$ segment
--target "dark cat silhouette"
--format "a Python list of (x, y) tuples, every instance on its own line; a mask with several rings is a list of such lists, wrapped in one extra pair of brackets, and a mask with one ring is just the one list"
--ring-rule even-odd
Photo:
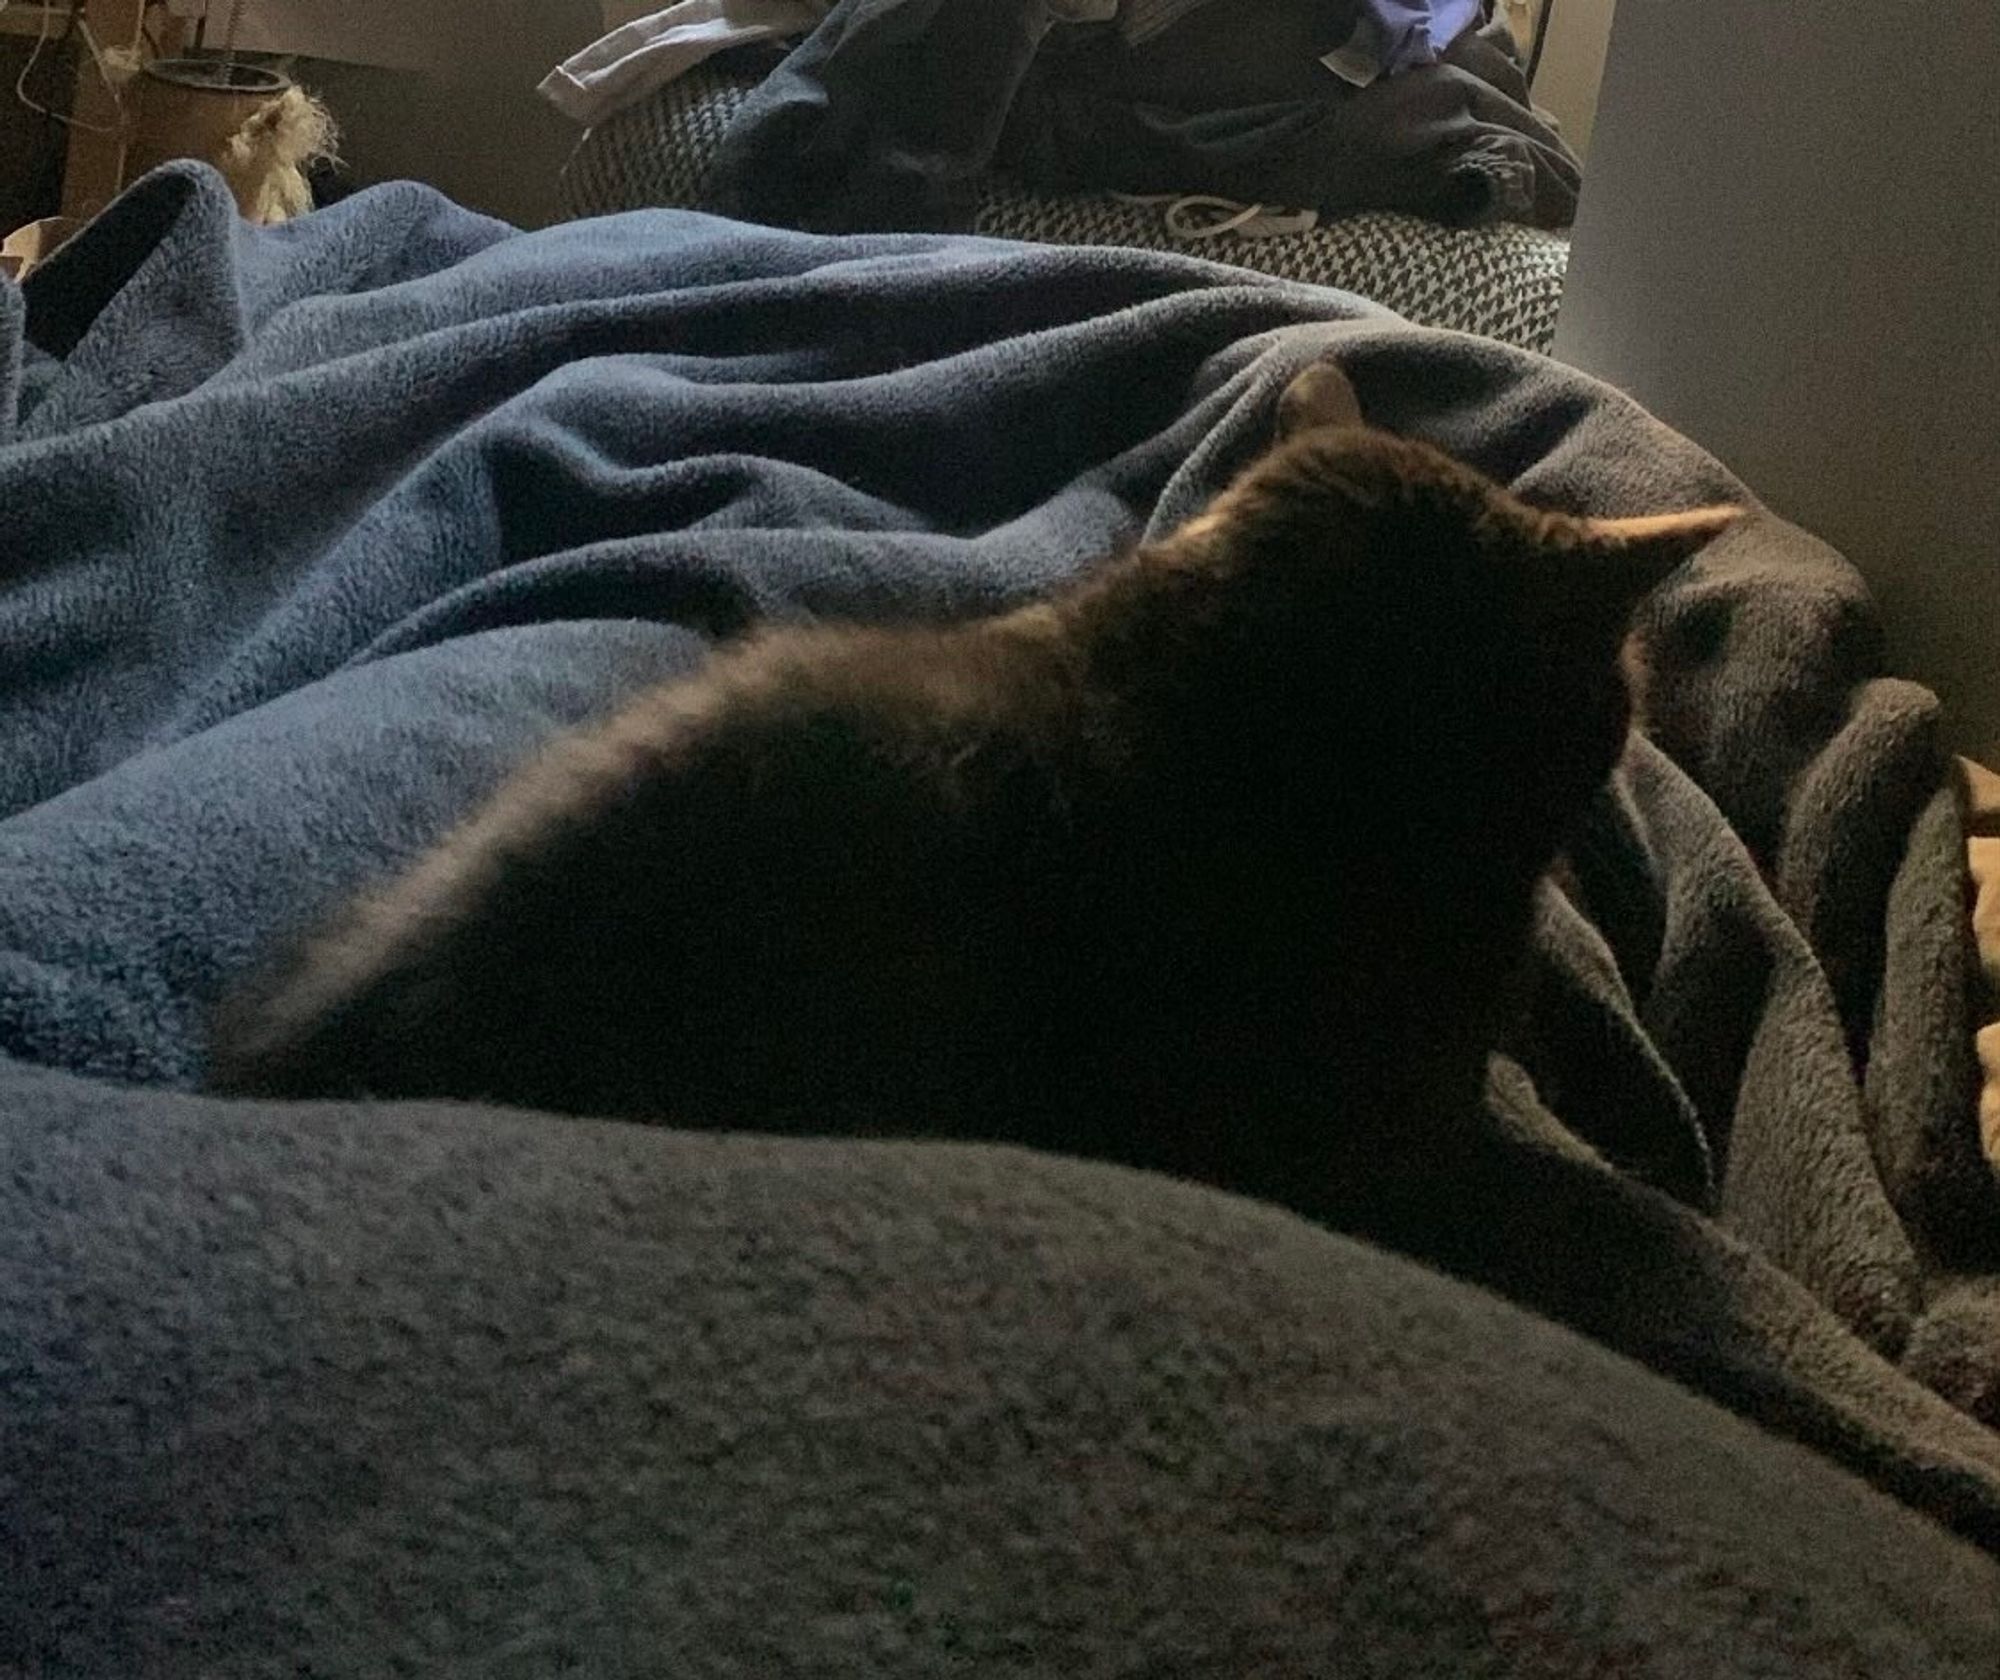
[(225, 1007), (213, 1038), (213, 1083), (235, 1093), (472, 1097), (694, 1125), (996, 1137), (1150, 1165), (1297, 1202), (1321, 1164), (1326, 1131), (1444, 1125), (1473, 1106), (1538, 879), (1622, 748), (1629, 713), (1618, 653), (1636, 598), (1736, 516), (1732, 509), (1596, 522), (1536, 510), (1427, 446), (1360, 427), (1351, 389), (1328, 367), (1294, 385), (1280, 413), (1285, 436), (1199, 518), (1032, 606), (952, 627), (777, 629), (718, 654), (699, 675), (643, 693), (608, 723), (556, 741), (429, 856), (353, 905)]

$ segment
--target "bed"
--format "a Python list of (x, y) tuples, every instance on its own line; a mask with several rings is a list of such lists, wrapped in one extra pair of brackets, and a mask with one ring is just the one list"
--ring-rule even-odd
[[(1032, 191), (995, 176), (982, 187), (974, 228), (981, 234), (1039, 242), (1185, 252), (1280, 277), (1359, 293), (1420, 324), (1476, 333), (1529, 349), (1546, 350), (1553, 339), (1568, 255), (1567, 235), (1512, 221), (1457, 229), (1409, 213), (1371, 212), (1328, 220), (1305, 232), (1252, 237), (1231, 233), (1177, 239), (1167, 221), (1175, 200), (1147, 204), (1109, 193)], [(765, 71), (758, 60), (737, 55), (702, 65), (588, 130), (564, 168), (560, 198), (567, 214), (589, 216), (655, 206), (702, 208), (722, 135)], [(1231, 217), (1200, 204), (1175, 225), (1216, 227)]]
[(1538, 912), (1530, 1015), (1494, 1058), (1482, 1148), (1506, 1173), (1474, 1184), (1438, 1160), (1440, 1221), (1389, 1249), (1258, 1204), (1102, 1163), (968, 1144), (718, 1135), (455, 1105), (256, 1104), (201, 1094), (205, 1010), (279, 928), (424, 846), (538, 741), (768, 619), (965, 614), (1033, 597), (1110, 547), (1183, 520), (1267, 438), (1278, 393), (1308, 364), (1336, 359), (1378, 423), (1428, 438), (1549, 503), (1613, 514), (1748, 496), (1714, 461), (1612, 391), (1504, 343), (1414, 326), (1355, 296), (1169, 253), (939, 236), (814, 237), (659, 209), (518, 233), (409, 184), (369, 190), (284, 229), (243, 228), (219, 176), (184, 164), (150, 175), (0, 303), (0, 1640), (9, 1666), (70, 1674), (697, 1673), (1832, 1673), (1989, 1677), (2000, 1640), (2000, 1189), (1979, 1148), (1966, 802), (1927, 692), (1887, 674), (1859, 578), (1825, 545), (1761, 510), (1648, 601), (1649, 719)]

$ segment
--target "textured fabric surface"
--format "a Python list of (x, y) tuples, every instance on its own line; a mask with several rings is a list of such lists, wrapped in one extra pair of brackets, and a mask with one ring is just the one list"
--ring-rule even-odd
[[(217, 176), (190, 165), (145, 180), (23, 288), (0, 286), (0, 1056), (159, 1088), (196, 1083), (215, 993), (282, 929), (410, 856), (553, 731), (763, 619), (960, 614), (1031, 597), (1121, 543), (1183, 521), (1270, 435), (1277, 395), (1305, 365), (1334, 357), (1366, 410), (1555, 505), (1619, 515), (1743, 497), (1718, 465), (1616, 394), (1548, 361), (1491, 342), (1408, 327), (1359, 300), (1245, 271), (1135, 251), (912, 236), (824, 240), (667, 211), (575, 223), (532, 235), (507, 230), (408, 185), (271, 230), (247, 229)], [(2000, 1549), (1996, 1191), (1977, 1142), (1965, 832), (1929, 694), (1882, 675), (1872, 609), (1853, 570), (1817, 541), (1760, 511), (1663, 587), (1643, 609), (1648, 739), (1637, 743), (1544, 898), (1523, 1027), (1495, 1060), (1489, 1126), (1447, 1150), (1413, 1150), (1416, 1193), (1348, 1206), (1352, 1229), (1500, 1292), (1819, 1450), (1931, 1516)], [(63, 1480), (102, 1449), (107, 1463), (181, 1476), (183, 1535), (235, 1522), (239, 1425), (272, 1323), (305, 1337), (271, 1353), (298, 1388), (272, 1450), (311, 1458), (331, 1484), (361, 1395), (351, 1385), (327, 1402), (316, 1436), (304, 1376), (331, 1355), (316, 1319), (324, 1222), (402, 1131), (425, 1135), (435, 1111), (350, 1117), (327, 1148), (325, 1210), (303, 1224), (284, 1167), (317, 1122), (305, 1111), (190, 1107), (172, 1092), (113, 1097), (10, 1066), (0, 1096), (41, 1175), (0, 1177), (12, 1306), (33, 1348), (34, 1448), (8, 1457), (2, 1510), (63, 1505)], [(542, 1216), (506, 1211), (540, 1193), (548, 1159), (597, 1187), (613, 1225), (562, 1215), (575, 1246), (552, 1293), (618, 1267), (626, 1170), (591, 1163), (638, 1134), (541, 1119), (475, 1123), (450, 1167), (409, 1192), (446, 1198), (461, 1175), (472, 1198), (356, 1283), (350, 1381), (393, 1411), (389, 1344), (489, 1369), (479, 1295), (515, 1287), (498, 1256), (541, 1252)], [(417, 1527), (426, 1462), (455, 1485), (505, 1556), (524, 1454), (549, 1476), (549, 1546), (623, 1495), (553, 1438), (418, 1431), (380, 1461)], [(115, 1186), (121, 1158), (141, 1186), (161, 1176), (112, 1142), (69, 1164), (34, 1136), (84, 1109), (140, 1143), (180, 1123), (197, 1162), (165, 1201)], [(858, 1297), (875, 1342), (826, 1334), (920, 1399), (944, 1308), (905, 1324), (873, 1261)], [(229, 1349), (162, 1366), (123, 1341), (135, 1310), (213, 1324)], [(909, 1500), (857, 1496), (852, 1553), (910, 1544)], [(66, 1251), (69, 1210), (113, 1270), (53, 1291), (36, 1257)], [(729, 1175), (766, 1159), (767, 1145), (714, 1139), (656, 1169)], [(800, 1207), (767, 1203), (772, 1242), (846, 1240)], [(1027, 1475), (1053, 1492), (1068, 1461), (1063, 1438), (1035, 1429)], [(226, 1250), (240, 1258), (228, 1313), (187, 1282)], [(825, 1439), (782, 1426), (778, 1463), (832, 1470)], [(731, 1249), (736, 1288), (769, 1289), (759, 1239)], [(1175, 1475), (1198, 1475), (1207, 1434), (1156, 1449)], [(58, 1553), (48, 1567), (80, 1593), (104, 1555)], [(728, 1345), (726, 1268), (697, 1320)], [(1156, 1530), (1093, 1507), (1147, 1557)], [(347, 1585), (371, 1542), (332, 1536)], [(1428, 1353), (1381, 1351), (1385, 1371), (1427, 1368)], [(580, 1370), (618, 1363), (614, 1348), (579, 1345)], [(881, 1159), (858, 1143), (798, 1160)]]
[(1460, 34), (1437, 63), (1354, 87), (1325, 64), (1327, 6), (1320, 0), (1232, 0), (1227, 7), (1205, 7), (1147, 47), (1125, 52), (1102, 35), (1054, 36), (1025, 76), (992, 162), (1035, 188), (1203, 191), (1235, 198), (1271, 197), (1336, 215), (1368, 210), (1405, 209), (1457, 226), (1515, 220), (1558, 229), (1574, 221), (1582, 164), (1531, 102), (1517, 43), (1503, 19)]
[[(1339, 218), (1301, 234), (1262, 239), (1226, 236), (1179, 244), (1166, 233), (1160, 207), (1131, 204), (1106, 193), (1034, 193), (993, 180), (981, 188), (975, 227), (983, 235), (1057, 244), (1090, 244), (1181, 251), (1269, 274), (1359, 293), (1419, 324), (1474, 332), (1529, 349), (1546, 350), (1553, 340), (1569, 250), (1567, 236), (1512, 223), (1457, 230), (1412, 216), (1379, 212)], [(750, 71), (705, 66), (589, 131), (563, 170), (563, 202), (568, 213), (584, 217), (655, 206), (700, 208), (720, 138), (758, 77)]]
[(1113, 27), (1064, 29), (1045, 0), (843, 0), (753, 91), (722, 141), (709, 191), (715, 208), (748, 220), (817, 231), (970, 231), (978, 183), (998, 167), (1035, 188), (1190, 191), (1282, 199), (1329, 215), (1394, 208), (1461, 226), (1510, 219), (1563, 228), (1574, 219), (1582, 166), (1560, 135), (1532, 108), (1516, 43), (1504, 21), (1460, 33), (1437, 62), (1356, 85), (1323, 61), (1352, 31), (1323, 4), (1253, 0), (1198, 11), (1142, 46), (1128, 46)]
[(677, 0), (671, 5), (613, 29), (555, 67), (538, 86), (537, 92), (572, 120), (584, 126), (599, 121), (665, 87), (708, 58), (740, 46), (792, 39), (810, 30), (828, 9), (827, 0)]
[(2000, 1566), (1801, 1450), (1494, 1298), (1257, 1205), (1114, 1169), (971, 1147), (755, 1142), (459, 1109), (256, 1109), (23, 1074), (0, 1081), (0, 1558), (0, 1669), (56, 1677), (647, 1676), (1320, 1676), (1397, 1680), (1624, 1675), (1989, 1680), (2000, 1654)]

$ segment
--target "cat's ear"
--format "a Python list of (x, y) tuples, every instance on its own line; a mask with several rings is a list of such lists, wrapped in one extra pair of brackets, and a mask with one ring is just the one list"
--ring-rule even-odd
[(1634, 614), (1643, 597), (1744, 516), (1737, 508), (1717, 507), (1631, 519), (1598, 519), (1535, 511), (1509, 498), (1518, 563), (1500, 570), (1512, 580), (1520, 679), (1530, 684), (1520, 713), (1528, 722), (1532, 768), (1528, 779), (1553, 809), (1573, 815), (1610, 773), (1626, 740), (1635, 708), (1645, 706), (1646, 660), (1632, 639)]
[(1551, 632), (1567, 631), (1591, 641), (1621, 637), (1635, 606), (1685, 562), (1745, 518), (1745, 510), (1727, 505), (1631, 518), (1588, 518), (1545, 514), (1536, 519), (1528, 578), (1535, 617)]
[(1335, 426), (1363, 426), (1365, 421), (1355, 388), (1336, 364), (1327, 360), (1313, 363), (1291, 381), (1279, 399), (1275, 435), (1282, 441), (1311, 428)]
[(1577, 521), (1581, 547), (1589, 562), (1619, 579), (1633, 603), (1667, 579), (1680, 566), (1744, 519), (1744, 508), (1720, 505), (1686, 511), (1625, 518), (1585, 518)]
[(1738, 506), (1718, 505), (1688, 511), (1624, 518), (1586, 518), (1575, 521), (1585, 545), (1623, 565), (1652, 572), (1655, 582), (1661, 581), (1682, 563), (1743, 520), (1746, 510)]

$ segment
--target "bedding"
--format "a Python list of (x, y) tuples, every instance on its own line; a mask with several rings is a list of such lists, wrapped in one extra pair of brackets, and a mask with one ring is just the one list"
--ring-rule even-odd
[[(276, 1443), (326, 1475), (396, 1479), (376, 1461), (339, 1468), (345, 1407), (377, 1404), (391, 1344), (504, 1380), (523, 1289), (584, 1287), (535, 1268), (543, 1220), (571, 1230), (600, 1196), (606, 1240), (673, 1257), (678, 1219), (634, 1207), (663, 1183), (750, 1209), (723, 1247), (753, 1293), (773, 1243), (838, 1254), (887, 1219), (979, 1224), (1018, 1178), (1044, 1224), (1080, 1196), (1160, 1196), (1136, 1176), (923, 1144), (773, 1144), (417, 1107), (248, 1109), (198, 1100), (204, 1009), (273, 937), (431, 841), (535, 744), (764, 619), (959, 615), (1029, 598), (1114, 545), (1183, 520), (1267, 439), (1278, 392), (1313, 360), (1336, 358), (1375, 422), (1425, 437), (1546, 503), (1612, 515), (1748, 497), (1715, 462), (1615, 393), (1538, 356), (1405, 323), (1361, 299), (1174, 255), (936, 236), (815, 237), (660, 210), (518, 233), (407, 184), (368, 191), (285, 228), (245, 228), (213, 172), (180, 164), (148, 176), (0, 304), (0, 1092), (15, 1171), (0, 1174), (12, 1487), (0, 1507), (55, 1522), (58, 1473), (154, 1449), (145, 1418), (191, 1445), (145, 1472), (173, 1534), (228, 1515), (168, 1494), (236, 1439), (214, 1408), (258, 1407), (259, 1340), (271, 1337)], [(1856, 574), (1828, 548), (1761, 509), (1648, 601), (1646, 727), (1542, 901), (1526, 1019), (1493, 1062), (1488, 1126), (1466, 1156), (1440, 1156), (1425, 1219), (1382, 1218), (1357, 1233), (1511, 1299), (1808, 1448), (1981, 1546), (2000, 1550), (2000, 1191), (1978, 1144), (1964, 816), (1930, 694), (1883, 672), (1872, 610)], [(783, 1288), (828, 1346), (891, 1362), (918, 1421), (936, 1312), (903, 1319), (882, 1260), (855, 1287)], [(467, 1559), (515, 1519), (478, 1501), (523, 1474), (504, 1431), (456, 1460), (443, 1416), (416, 1445), (462, 1495)], [(459, 1294), (411, 1320), (403, 1283), (377, 1284), (339, 1219), (350, 1197)], [(138, 1296), (162, 1324), (196, 1321), (184, 1360), (127, 1359)], [(829, 1516), (839, 1548), (881, 1547), (911, 1507), (862, 1505)], [(560, 1552), (565, 1497), (613, 1469), (592, 1464), (543, 1488), (544, 1541)], [(810, 1407), (773, 1463), (811, 1477)], [(317, 1415), (298, 1374), (329, 1358), (344, 1374)], [(83, 1593), (94, 1531), (50, 1568)], [(1311, 1251), (1400, 1289), (1351, 1243)], [(565, 1368), (562, 1338), (538, 1317), (531, 1358)], [(181, 1295), (229, 1254), (224, 1299)], [(329, 1288), (353, 1321), (302, 1331)], [(66, 1287), (51, 1255), (103, 1252)], [(227, 1381), (201, 1364), (218, 1337), (233, 1349)], [(1104, 1216), (1142, 1243), (1153, 1211)], [(1233, 1272), (1241, 1258), (1219, 1237), (1202, 1263)], [(668, 1384), (659, 1429), (692, 1401)]]
[[(999, 175), (980, 182), (973, 229), (983, 235), (1054, 244), (1095, 244), (1193, 254), (1283, 278), (1351, 291), (1379, 302), (1418, 324), (1477, 333), (1528, 349), (1546, 351), (1553, 341), (1570, 247), (1566, 235), (1507, 221), (1477, 228), (1449, 228), (1413, 215), (1375, 211), (1322, 221), (1306, 231), (1263, 237), (1227, 230), (1193, 240), (1176, 235), (1167, 208), (1102, 192), (1032, 192)], [(765, 68), (740, 56), (696, 69), (589, 129), (563, 168), (560, 197), (566, 214), (583, 217), (654, 207), (709, 208), (715, 158), (723, 136)], [(1232, 219), (1202, 204), (1197, 225), (1210, 227)]]
[(1041, 0), (990, 0), (970, 6), (937, 0), (842, 0), (759, 84), (723, 138), (713, 188), (717, 208), (748, 220), (819, 231), (970, 230), (979, 181), (998, 167), (1035, 188), (1207, 192), (1238, 200), (1269, 199), (1330, 214), (1396, 209), (1463, 226), (1510, 218), (1556, 229), (1574, 220), (1581, 166), (1562, 138), (1531, 107), (1515, 40), (1504, 19), (1461, 31), (1436, 62), (1369, 79), (1335, 74), (1325, 56), (1352, 44), (1358, 6), (1339, 18), (1295, 0), (1246, 0), (1197, 12), (1143, 44), (1129, 47), (1101, 17), (1101, 6), (1053, 7)]
[(1255, 1204), (1104, 1166), (976, 1148), (722, 1138), (475, 1109), (223, 1104), (34, 1072), (9, 1082), (0, 1145), (0, 1668), (54, 1680), (622, 1676), (1048, 1680), (1336, 1675), (1398, 1680), (1629, 1675), (1991, 1680), (2000, 1643), (2000, 1563), (1798, 1447), (1493, 1296)]

